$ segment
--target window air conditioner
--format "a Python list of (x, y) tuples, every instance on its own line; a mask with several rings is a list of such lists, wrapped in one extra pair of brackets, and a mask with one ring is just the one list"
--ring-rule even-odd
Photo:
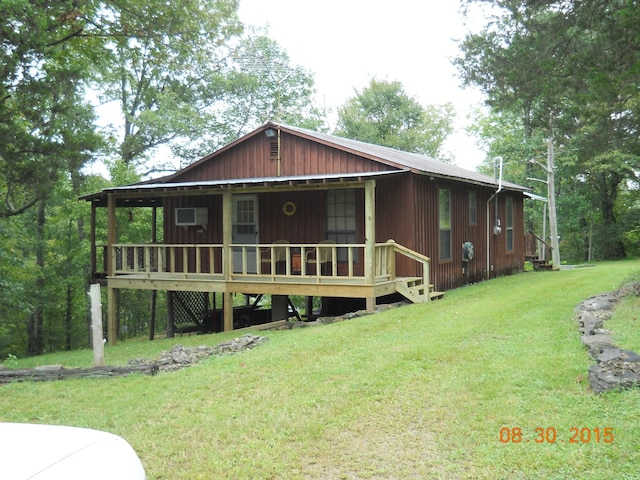
[(205, 207), (194, 207), (190, 208), (175, 208), (175, 222), (176, 226), (201, 226), (206, 229), (208, 222), (208, 209)]

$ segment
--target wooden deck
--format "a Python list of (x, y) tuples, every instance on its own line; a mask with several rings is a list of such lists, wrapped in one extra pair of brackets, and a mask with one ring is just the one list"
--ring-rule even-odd
[[(105, 275), (109, 288), (183, 291), (196, 291), (238, 293), (260, 293), (280, 295), (303, 295), (365, 298), (382, 296), (398, 292), (417, 302), (429, 301), (429, 297), (420, 286), (429, 284), (429, 259), (391, 241), (375, 245), (373, 266), (363, 264), (366, 246), (361, 244), (289, 244), (231, 245), (227, 247), (217, 244), (176, 245), (162, 244), (116, 244), (111, 247), (109, 275)], [(397, 278), (395, 272), (395, 254), (408, 256), (422, 265), (423, 274), (419, 277)], [(327, 260), (320, 264), (317, 259)]]
[[(363, 244), (262, 244), (258, 245), (182, 244), (115, 244), (104, 250), (106, 270), (110, 273), (101, 275), (108, 288), (110, 301), (109, 313), (116, 312), (114, 290), (125, 289), (234, 293), (251, 295), (262, 294), (285, 296), (293, 295), (366, 299), (367, 309), (373, 309), (376, 298), (398, 293), (415, 303), (423, 303), (442, 296), (442, 292), (434, 292), (429, 280), (430, 259), (391, 241), (368, 246)], [(415, 262), (420, 276), (396, 277), (396, 256), (404, 256)], [(231, 327), (232, 321), (230, 315), (225, 321), (225, 330)], [(116, 322), (110, 318), (110, 326)]]

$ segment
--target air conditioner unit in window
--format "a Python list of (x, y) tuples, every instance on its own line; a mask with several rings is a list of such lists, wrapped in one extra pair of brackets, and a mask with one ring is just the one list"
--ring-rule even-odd
[(176, 226), (201, 226), (206, 229), (208, 222), (208, 209), (205, 207), (194, 207), (190, 208), (175, 208), (175, 222)]

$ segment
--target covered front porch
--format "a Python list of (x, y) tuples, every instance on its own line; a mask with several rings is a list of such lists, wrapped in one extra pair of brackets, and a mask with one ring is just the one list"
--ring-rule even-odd
[[(117, 289), (131, 289), (176, 292), (205, 292), (222, 294), (223, 327), (226, 332), (233, 329), (233, 295), (238, 293), (248, 295), (268, 294), (281, 299), (272, 315), (272, 320), (279, 320), (287, 315), (287, 297), (292, 295), (365, 299), (366, 310), (374, 310), (378, 297), (399, 293), (413, 302), (425, 302), (430, 300), (430, 259), (391, 240), (376, 243), (375, 201), (376, 174), (352, 176), (288, 178), (175, 184), (141, 184), (110, 189), (84, 198), (92, 202), (92, 275), (106, 285), (108, 293), (108, 336), (111, 343), (117, 342)], [(300, 213), (295, 217), (287, 216), (288, 227), (274, 230), (267, 242), (238, 242), (238, 199), (253, 196), (267, 200), (286, 191), (293, 198), (303, 199), (307, 193), (317, 199), (318, 192), (332, 190), (357, 192), (359, 242), (344, 243), (326, 239), (307, 243), (290, 242), (281, 238), (308, 238), (308, 234), (295, 226), (309, 223), (309, 215)], [(152, 207), (153, 229), (150, 243), (122, 243), (117, 241), (117, 209), (125, 208), (130, 211), (136, 207)], [(177, 219), (178, 211), (186, 198), (209, 206), (205, 225), (180, 226)], [(96, 231), (97, 207), (107, 207), (107, 245), (98, 246)], [(163, 210), (162, 239), (176, 239), (176, 232), (192, 235), (193, 241), (182, 238), (180, 242), (158, 242), (156, 227), (158, 208)], [(257, 227), (267, 231), (272, 218), (263, 218)], [(401, 263), (406, 270), (409, 263), (411, 274), (399, 276), (397, 266)], [(324, 211), (318, 207), (311, 216), (324, 218)], [(207, 238), (221, 241), (198, 241)]]
[[(107, 275), (109, 338), (117, 338), (115, 313), (117, 309), (115, 289), (129, 289), (223, 293), (223, 310), (224, 331), (233, 330), (233, 294), (267, 294), (279, 297), (294, 295), (328, 297), (365, 298), (367, 310), (374, 310), (376, 297), (399, 293), (415, 303), (428, 301), (439, 293), (429, 291), (429, 259), (390, 240), (384, 243), (375, 244), (371, 261), (365, 261), (364, 273), (355, 272), (353, 257), (366, 253), (366, 245), (344, 244), (308, 244), (214, 245), (114, 244), (109, 247), (110, 268), (111, 274)], [(420, 265), (423, 275), (412, 277), (397, 277), (395, 270), (396, 256), (406, 257)], [(337, 258), (341, 250), (348, 252), (350, 268), (343, 272), (337, 268)], [(286, 318), (286, 310), (273, 311), (272, 321)]]

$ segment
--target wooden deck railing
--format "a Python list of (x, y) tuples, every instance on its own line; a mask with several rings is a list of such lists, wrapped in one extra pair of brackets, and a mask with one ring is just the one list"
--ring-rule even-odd
[[(115, 275), (143, 274), (149, 276), (164, 274), (199, 276), (216, 276), (219, 280), (262, 278), (303, 277), (321, 279), (356, 279), (364, 282), (367, 277), (367, 266), (363, 265), (366, 245), (362, 244), (276, 244), (235, 244), (227, 246), (220, 244), (116, 244), (111, 247), (111, 272)], [(375, 282), (396, 280), (396, 255), (400, 254), (420, 264), (425, 285), (429, 285), (429, 258), (391, 241), (376, 244), (374, 256)], [(106, 258), (106, 246), (102, 251)], [(107, 266), (105, 258), (103, 265)]]
[(428, 289), (430, 284), (430, 258), (401, 245), (392, 240), (386, 241), (388, 242), (376, 244), (376, 279), (380, 279), (387, 278), (391, 280), (396, 280), (396, 263), (395, 259), (397, 253), (418, 263), (421, 268), (421, 276), (423, 281), (423, 285)]
[[(354, 277), (365, 276), (358, 268), (358, 262), (363, 259), (365, 245), (358, 244), (233, 244), (225, 248), (223, 244), (114, 244), (111, 250), (111, 270), (115, 275), (132, 274), (148, 274), (159, 273), (200, 275), (225, 275), (226, 258), (232, 259), (229, 275), (266, 276), (272, 277), (279, 276)], [(107, 271), (106, 247), (102, 247), (104, 266)]]
[(218, 244), (117, 244), (112, 246), (111, 269), (116, 275), (121, 274), (144, 273), (148, 274), (155, 273), (210, 274), (222, 274), (222, 258), (223, 246)]

